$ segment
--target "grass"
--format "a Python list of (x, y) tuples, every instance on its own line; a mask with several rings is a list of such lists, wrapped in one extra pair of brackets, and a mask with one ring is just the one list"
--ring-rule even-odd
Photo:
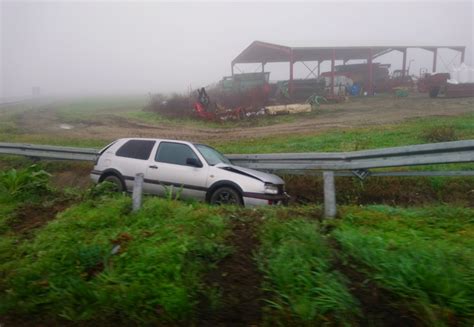
[(32, 315), (40, 313), (55, 319), (59, 317), (73, 321), (119, 319), (144, 323), (151, 323), (158, 320), (163, 323), (192, 320), (202, 285), (201, 275), (230, 250), (222, 243), (227, 231), (227, 220), (219, 214), (217, 208), (211, 208), (198, 204), (191, 204), (154, 198), (146, 200), (142, 210), (137, 214), (130, 213), (131, 201), (126, 195), (92, 201), (86, 201), (60, 214), (58, 218), (39, 231), (32, 242), (23, 243), (8, 256), (6, 250), (12, 250), (12, 244), (2, 241), (0, 255), (6, 259), (1, 272), (3, 291), (0, 302), (0, 313)]
[(432, 130), (447, 126), (455, 130), (457, 139), (474, 139), (474, 113), (461, 116), (453, 117), (436, 117), (412, 119), (398, 124), (372, 126), (367, 128), (337, 129), (333, 131), (303, 135), (285, 136), (271, 136), (257, 139), (251, 138), (233, 141), (221, 141), (217, 140), (212, 144), (224, 153), (273, 153), (296, 152), (319, 152), (352, 151), (417, 144), (430, 143), (430, 140), (426, 139), (426, 133)]
[(273, 297), (266, 302), (271, 309), (265, 319), (285, 324), (308, 325), (331, 323), (335, 325), (348, 325), (352, 318), (358, 313), (357, 302), (350, 294), (347, 288), (347, 282), (341, 274), (332, 270), (331, 265), (332, 252), (323, 236), (318, 232), (319, 228), (318, 224), (313, 221), (301, 218), (277, 219), (277, 211), (272, 211), (273, 215), (265, 222), (260, 233), (261, 247), (258, 254), (259, 265), (265, 276), (265, 288)]
[[(211, 285), (204, 285), (203, 276), (232, 250), (225, 242), (230, 232), (229, 214), (262, 218), (258, 233), (260, 244), (255, 257), (264, 278), (263, 288), (266, 292), (265, 323), (285, 325), (351, 325), (360, 318), (360, 301), (348, 289), (349, 281), (337, 269), (334, 250), (327, 237), (332, 236), (340, 243), (343, 255), (351, 256), (354, 267), (399, 298), (395, 304), (410, 307), (420, 319), (430, 325), (472, 325), (474, 308), (472, 301), (474, 294), (474, 212), (473, 208), (440, 206), (408, 209), (378, 205), (364, 207), (348, 206), (340, 208), (340, 220), (320, 225), (321, 206), (274, 207), (238, 210), (157, 198), (145, 198), (143, 209), (137, 213), (131, 213), (131, 199), (127, 196), (109, 194), (103, 184), (80, 195), (82, 200), (27, 236), (19, 234), (3, 219), (0, 231), (0, 315), (16, 316), (33, 321), (45, 320), (59, 323), (64, 319), (76, 322), (101, 323), (108, 321), (141, 324), (156, 324), (195, 323), (200, 300), (207, 297), (211, 306), (218, 307), (221, 297)], [(51, 195), (62, 196), (47, 189), (44, 174), (35, 175), (36, 169), (4, 172), (0, 192), (0, 215), (8, 220), (28, 201), (47, 202)]]
[(396, 294), (415, 311), (418, 316), (429, 324), (441, 326), (450, 325), (456, 322), (462, 325), (471, 325), (474, 321), (474, 305), (472, 301), (474, 297), (474, 227), (474, 210), (469, 208), (458, 208), (445, 206), (419, 209), (401, 209), (382, 206), (374, 206), (365, 208), (346, 208), (342, 214), (343, 220), (339, 227), (333, 232), (334, 237), (339, 241), (345, 253), (363, 264), (367, 273), (381, 285)]

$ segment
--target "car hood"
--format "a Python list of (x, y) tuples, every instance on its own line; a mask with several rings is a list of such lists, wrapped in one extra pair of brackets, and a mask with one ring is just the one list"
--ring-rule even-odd
[(284, 181), (279, 177), (273, 174), (263, 172), (255, 170), (234, 165), (222, 163), (218, 163), (215, 167), (239, 174), (248, 176), (263, 181), (261, 182), (276, 184), (284, 184)]

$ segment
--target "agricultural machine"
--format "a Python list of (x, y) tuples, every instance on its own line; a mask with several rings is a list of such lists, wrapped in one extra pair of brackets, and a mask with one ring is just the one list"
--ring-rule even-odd
[(439, 95), (450, 98), (465, 97), (474, 97), (474, 83), (451, 83), (447, 81), (451, 78), (449, 73), (442, 73), (432, 74), (426, 73), (418, 80), (417, 85), (418, 91), (421, 93), (428, 93), (430, 97), (434, 98), (439, 96)]

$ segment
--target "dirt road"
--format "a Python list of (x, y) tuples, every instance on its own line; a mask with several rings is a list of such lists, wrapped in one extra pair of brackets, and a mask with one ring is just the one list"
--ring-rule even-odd
[(304, 115), (297, 117), (295, 122), (259, 127), (215, 128), (201, 128), (168, 123), (156, 124), (125, 118), (111, 114), (101, 115), (99, 120), (92, 119), (77, 122), (69, 129), (60, 128), (62, 122), (56, 113), (54, 106), (24, 112), (18, 119), (17, 124), (19, 129), (22, 133), (43, 134), (55, 137), (82, 138), (92, 138), (107, 141), (122, 137), (149, 137), (183, 139), (202, 142), (218, 139), (222, 140), (263, 137), (267, 136), (315, 133), (331, 129), (370, 126), (395, 123), (412, 118), (434, 116), (454, 116), (474, 112), (474, 98), (452, 99), (431, 99), (425, 96), (406, 98), (394, 98), (388, 96), (371, 98), (351, 98), (348, 102), (338, 104), (321, 106), (317, 114)]

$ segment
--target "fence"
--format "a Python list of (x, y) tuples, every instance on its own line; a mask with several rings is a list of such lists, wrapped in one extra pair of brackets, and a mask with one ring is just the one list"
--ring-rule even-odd
[[(372, 176), (474, 176), (474, 170), (460, 171), (410, 171), (404, 172), (398, 171), (392, 172), (388, 171), (372, 172), (368, 169), (408, 166), (474, 162), (474, 140), (459, 141), (406, 146), (371, 150), (348, 152), (320, 153), (288, 153), (266, 154), (232, 154), (227, 156), (234, 164), (254, 169), (291, 174), (305, 174), (310, 175), (323, 174), (324, 186), (324, 204), (326, 217), (334, 217), (336, 213), (336, 202), (334, 182), (335, 176), (355, 176), (362, 179)], [(90, 161), (96, 160), (99, 154), (98, 149), (49, 146), (41, 145), (6, 143), (0, 143), (0, 154), (19, 155), (35, 158)]]

